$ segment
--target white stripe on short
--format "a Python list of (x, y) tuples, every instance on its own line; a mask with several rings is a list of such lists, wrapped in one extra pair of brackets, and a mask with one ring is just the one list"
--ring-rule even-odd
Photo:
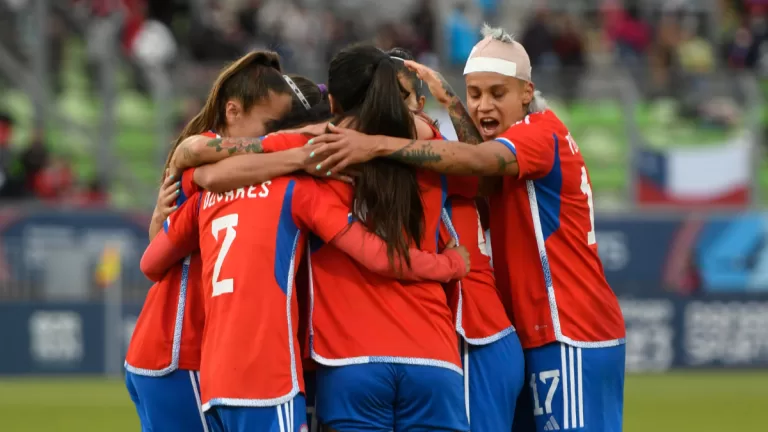
[(202, 424), (204, 432), (208, 432), (208, 428), (204, 413), (202, 408), (200, 390), (197, 383), (199, 382), (199, 372), (189, 371), (190, 379), (198, 410)]
[(582, 348), (570, 346), (561, 343), (561, 367), (563, 403), (563, 430), (583, 428), (585, 423), (584, 420), (584, 412), (582, 354)]

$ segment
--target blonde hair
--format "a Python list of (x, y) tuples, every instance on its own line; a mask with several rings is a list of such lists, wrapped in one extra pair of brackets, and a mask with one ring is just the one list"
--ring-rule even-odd
[(515, 41), (514, 36), (502, 28), (500, 27), (492, 27), (486, 23), (484, 23), (481, 30), (481, 34), (484, 38), (487, 37), (506, 43), (511, 43)]
[[(500, 27), (492, 27), (485, 22), (481, 30), (481, 33), (484, 38), (489, 38), (505, 43), (511, 43), (515, 42), (515, 37), (504, 29)], [(549, 108), (546, 100), (540, 91), (536, 90), (532, 99), (527, 108), (528, 113), (532, 113), (545, 111)]]

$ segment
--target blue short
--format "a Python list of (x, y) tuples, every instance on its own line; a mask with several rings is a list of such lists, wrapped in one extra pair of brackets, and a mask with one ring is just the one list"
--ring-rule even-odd
[(461, 351), (464, 368), (465, 396), (469, 405), (468, 418), (472, 432), (483, 432), (512, 431), (516, 404), (525, 380), (524, 355), (517, 333), (513, 332), (496, 341), (486, 345), (468, 345), (466, 341), (462, 341)]
[(199, 372), (184, 370), (177, 370), (167, 375), (154, 377), (135, 374), (126, 371), (125, 381), (130, 396), (136, 407), (143, 432), (165, 431), (172, 432), (210, 432), (203, 413), (200, 402)]
[(456, 372), (442, 367), (385, 363), (370, 363), (337, 367), (323, 367), (317, 371), (317, 415), (324, 425), (338, 432), (367, 431), (407, 431), (411, 432), (434, 431), (469, 431), (464, 404), (463, 377)]
[(206, 416), (212, 428), (212, 432), (250, 432), (254, 431), (265, 432), (308, 432), (305, 398), (301, 393), (289, 401), (280, 405), (267, 407), (215, 406), (206, 411)]
[(622, 430), (625, 357), (625, 345), (603, 348), (579, 348), (560, 343), (553, 343), (538, 348), (525, 350), (527, 384), (519, 401), (513, 431), (528, 432), (534, 430), (538, 432), (568, 430), (595, 432), (618, 432)]

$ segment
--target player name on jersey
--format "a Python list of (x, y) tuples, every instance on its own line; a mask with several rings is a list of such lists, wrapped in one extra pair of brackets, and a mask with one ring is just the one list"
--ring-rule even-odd
[(247, 199), (264, 198), (268, 197), (270, 191), (269, 186), (273, 183), (270, 181), (266, 181), (258, 185), (252, 185), (246, 188), (240, 188), (223, 193), (206, 192), (204, 196), (202, 205), (204, 211), (223, 201), (225, 203), (240, 199)]

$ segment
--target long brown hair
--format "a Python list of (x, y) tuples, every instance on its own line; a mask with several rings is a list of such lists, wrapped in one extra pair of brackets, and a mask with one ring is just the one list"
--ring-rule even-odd
[(273, 52), (265, 51), (252, 51), (225, 67), (214, 82), (203, 108), (193, 119), (189, 121), (171, 148), (165, 166), (164, 173), (169, 168), (172, 155), (181, 142), (188, 137), (204, 133), (211, 130), (222, 131), (226, 128), (226, 105), (229, 100), (236, 99), (242, 104), (243, 110), (247, 112), (251, 107), (269, 97), (271, 92), (278, 94), (292, 94), (292, 90), (282, 76), (282, 69), (279, 55)]
[[(414, 121), (408, 108), (403, 100), (395, 62), (389, 55), (371, 45), (355, 45), (344, 49), (332, 59), (329, 70), (329, 93), (342, 112), (340, 118), (352, 118), (352, 127), (367, 134), (407, 138), (415, 137)], [(409, 247), (413, 244), (419, 246), (424, 233), (424, 210), (415, 171), (407, 165), (391, 160), (380, 158), (361, 165), (359, 175), (355, 178), (353, 209), (354, 214), (386, 242), (388, 258), (392, 267), (403, 262), (410, 268)]]

